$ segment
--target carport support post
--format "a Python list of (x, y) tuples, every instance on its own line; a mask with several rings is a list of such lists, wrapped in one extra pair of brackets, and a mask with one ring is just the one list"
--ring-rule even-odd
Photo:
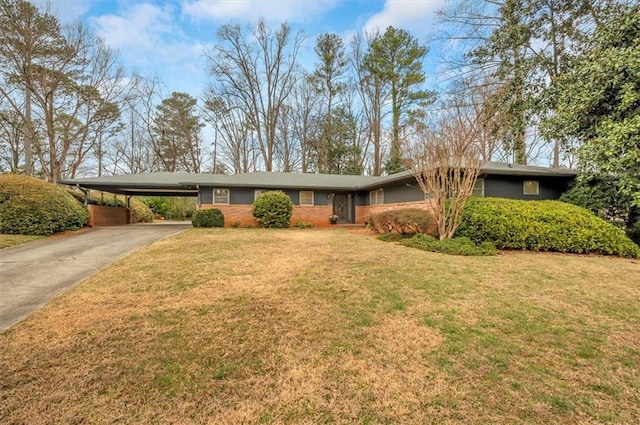
[(131, 201), (131, 196), (129, 195), (130, 196), (126, 196), (126, 202), (128, 213), (127, 224), (131, 224), (132, 220)]

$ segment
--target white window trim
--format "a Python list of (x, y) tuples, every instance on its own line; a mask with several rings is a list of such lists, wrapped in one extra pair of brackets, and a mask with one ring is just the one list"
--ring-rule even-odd
[(255, 190), (254, 191), (254, 201), (263, 193), (267, 191), (264, 189), (257, 189)]
[[(472, 196), (476, 196), (483, 197), (485, 196), (485, 179), (483, 178), (477, 178), (476, 183), (475, 182), (474, 187), (472, 191)], [(476, 187), (475, 184), (476, 184), (480, 183), (481, 183), (481, 194), (477, 195), (475, 194), (477, 190), (476, 191)]]
[[(212, 204), (215, 205), (229, 205), (230, 199), (230, 190), (227, 188), (213, 188), (212, 191)], [(215, 191), (218, 190), (225, 190), (227, 194), (227, 197), (226, 195), (227, 201), (224, 203), (220, 202), (216, 202), (216, 198)]]
[[(369, 192), (369, 205), (383, 205), (384, 203), (384, 191), (381, 187), (380, 189), (374, 190)], [(380, 202), (373, 202), (374, 198), (374, 196), (377, 201), (378, 197)], [(380, 196), (377, 195), (379, 192)]]
[[(539, 195), (539, 181), (537, 180), (525, 180), (523, 183), (523, 194), (526, 195)], [(531, 182), (535, 183), (535, 192), (527, 192), (527, 183), (531, 183)]]
[[(315, 196), (314, 191), (310, 191), (306, 190), (308, 191), (299, 191), (299, 205), (302, 206), (314, 206), (314, 200)], [(302, 194), (305, 193), (310, 193), (311, 195), (311, 203), (303, 203), (302, 200)]]

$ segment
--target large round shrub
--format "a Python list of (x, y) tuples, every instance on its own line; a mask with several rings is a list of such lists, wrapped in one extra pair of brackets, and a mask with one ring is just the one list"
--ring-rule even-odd
[(86, 209), (63, 188), (39, 179), (20, 175), (0, 175), (0, 233), (34, 235), (48, 235), (65, 231), (79, 229), (87, 223), (89, 215)]
[(224, 227), (224, 216), (220, 209), (211, 208), (213, 209), (203, 209), (197, 210), (193, 213), (192, 218), (192, 225), (195, 227)]
[(268, 191), (263, 193), (254, 201), (252, 210), (253, 216), (260, 227), (269, 228), (285, 228), (289, 227), (293, 209), (293, 204), (289, 196), (281, 191)]
[(594, 253), (636, 257), (640, 256), (640, 249), (625, 235), (624, 231), (596, 216), (584, 208), (558, 201), (529, 201), (494, 198), (471, 198), (465, 208), (462, 222), (455, 235), (469, 237), (477, 244), (487, 241), (493, 242), (500, 249), (518, 249), (538, 251), (551, 251), (577, 253)]
[(378, 213), (373, 215), (367, 219), (367, 223), (372, 230), (379, 234), (396, 233), (405, 236), (411, 236), (418, 233), (434, 235), (436, 231), (436, 223), (434, 215), (431, 211), (417, 208), (407, 208), (405, 209), (391, 210)]

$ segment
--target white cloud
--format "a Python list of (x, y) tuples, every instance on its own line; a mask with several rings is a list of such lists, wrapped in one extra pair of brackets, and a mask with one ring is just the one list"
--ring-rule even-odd
[(184, 1), (183, 6), (183, 13), (195, 20), (209, 19), (216, 21), (226, 21), (231, 20), (254, 21), (258, 19), (269, 21), (307, 22), (332, 9), (338, 4), (338, 0), (273, 0), (269, 1), (261, 0), (196, 0), (194, 1)]
[(378, 29), (382, 34), (388, 26), (392, 26), (404, 29), (416, 35), (424, 35), (432, 31), (435, 13), (445, 5), (446, 0), (386, 0), (383, 10), (370, 18), (364, 26), (365, 31), (370, 32), (374, 32)]
[(97, 33), (113, 48), (139, 51), (150, 49), (161, 41), (163, 36), (178, 29), (172, 23), (173, 17), (170, 9), (162, 9), (150, 3), (133, 4), (118, 14), (109, 14), (90, 18), (90, 21), (95, 28)]
[(109, 14), (92, 17), (89, 21), (97, 34), (103, 38), (108, 46), (119, 50), (123, 64), (131, 71), (135, 71), (147, 75), (157, 74), (172, 90), (189, 92), (193, 96), (203, 90), (206, 80), (206, 64), (202, 53), (211, 47), (190, 38), (179, 25), (175, 18), (176, 10), (171, 5), (159, 6), (149, 3), (125, 3), (123, 8)]

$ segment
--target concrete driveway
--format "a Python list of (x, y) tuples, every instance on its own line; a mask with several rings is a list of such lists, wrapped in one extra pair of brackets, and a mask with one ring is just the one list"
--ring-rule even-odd
[(0, 332), (4, 331), (24, 318), (70, 287), (92, 275), (110, 263), (123, 257), (141, 247), (179, 233), (191, 227), (190, 223), (163, 223), (159, 223), (95, 228), (74, 235), (54, 237), (0, 250)]

